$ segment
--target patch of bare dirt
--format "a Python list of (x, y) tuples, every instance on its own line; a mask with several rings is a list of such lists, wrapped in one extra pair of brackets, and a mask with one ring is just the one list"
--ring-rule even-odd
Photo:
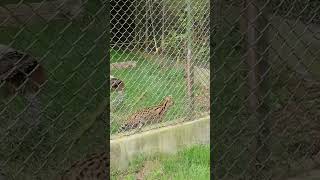
[(158, 161), (154, 160), (155, 161), (147, 161), (145, 162), (140, 170), (140, 171), (137, 172), (136, 176), (136, 180), (144, 180), (148, 175), (148, 174), (154, 170), (159, 168), (160, 167), (160, 163)]

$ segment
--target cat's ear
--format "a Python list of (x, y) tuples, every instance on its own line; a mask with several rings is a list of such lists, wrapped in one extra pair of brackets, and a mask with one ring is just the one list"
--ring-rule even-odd
[(169, 101), (172, 101), (173, 98), (172, 95), (170, 95), (165, 98), (165, 99)]

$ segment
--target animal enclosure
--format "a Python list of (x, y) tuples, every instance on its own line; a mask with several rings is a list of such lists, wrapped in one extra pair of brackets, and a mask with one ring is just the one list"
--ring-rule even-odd
[(229, 1), (215, 0), (213, 4), (213, 26), (216, 30), (212, 32), (212, 49), (215, 68), (213, 72), (215, 76), (213, 80), (214, 87), (213, 91), (214, 127), (213, 133), (214, 141), (214, 175), (216, 179), (286, 179), (290, 177), (317, 167), (319, 160), (319, 138), (320, 132), (319, 125), (320, 75), (319, 42), (320, 24), (320, 1), (282, 0), (263, 1), (259, 0)]
[(105, 151), (105, 131), (106, 117), (102, 115), (107, 106), (106, 87), (107, 82), (106, 73), (106, 61), (107, 53), (104, 37), (107, 32), (107, 24), (105, 20), (105, 2), (98, 0), (61, 0), (45, 1), (37, 0), (9, 1), (0, 1), (0, 101), (0, 164), (1, 174), (8, 179), (22, 180), (27, 179), (57, 179), (67, 174), (68, 170), (75, 161), (81, 160), (91, 154)]
[[(149, 0), (145, 1), (135, 0), (111, 0), (111, 74), (115, 79), (111, 80), (114, 85), (121, 81), (124, 86), (123, 90), (111, 89), (111, 132), (112, 137), (119, 135), (135, 133), (143, 131), (147, 129), (158, 128), (165, 125), (163, 123), (177, 123), (183, 121), (188, 121), (203, 117), (209, 113), (209, 32), (209, 0)], [(127, 63), (135, 65), (131, 66), (122, 67), (118, 65)]]

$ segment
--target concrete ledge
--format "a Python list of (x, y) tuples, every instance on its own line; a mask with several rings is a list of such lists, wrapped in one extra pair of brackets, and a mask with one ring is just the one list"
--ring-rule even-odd
[(175, 153), (182, 148), (197, 144), (209, 144), (210, 140), (210, 117), (208, 116), (203, 118), (189, 122), (185, 122), (183, 123), (157, 129), (150, 130), (129, 136), (124, 136), (117, 138), (111, 140), (110, 145), (111, 168), (114, 169), (123, 170), (127, 168), (129, 164), (136, 156), (140, 154), (151, 155), (155, 153)]

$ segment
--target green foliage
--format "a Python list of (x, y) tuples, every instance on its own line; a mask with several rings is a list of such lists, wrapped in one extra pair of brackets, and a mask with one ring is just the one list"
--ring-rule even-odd
[[(170, 24), (169, 28), (167, 28), (166, 37), (161, 41), (164, 41), (164, 49), (170, 53), (167, 54), (173, 54), (176, 58), (181, 59), (185, 59), (187, 52), (187, 46), (188, 40), (191, 40), (192, 48), (192, 57), (194, 63), (208, 64), (209, 54), (209, 46), (208, 44), (209, 32), (204, 31), (205, 27), (210, 27), (206, 23), (209, 17), (205, 9), (208, 2), (204, 1), (205, 2), (192, 1), (191, 17), (190, 18), (187, 16), (188, 12), (186, 6), (187, 1), (179, 1), (180, 4), (172, 10), (172, 19), (174, 19), (175, 23)], [(187, 24), (191, 21), (192, 28)], [(191, 29), (191, 34), (188, 34), (189, 27)], [(167, 11), (171, 11), (170, 7)]]

